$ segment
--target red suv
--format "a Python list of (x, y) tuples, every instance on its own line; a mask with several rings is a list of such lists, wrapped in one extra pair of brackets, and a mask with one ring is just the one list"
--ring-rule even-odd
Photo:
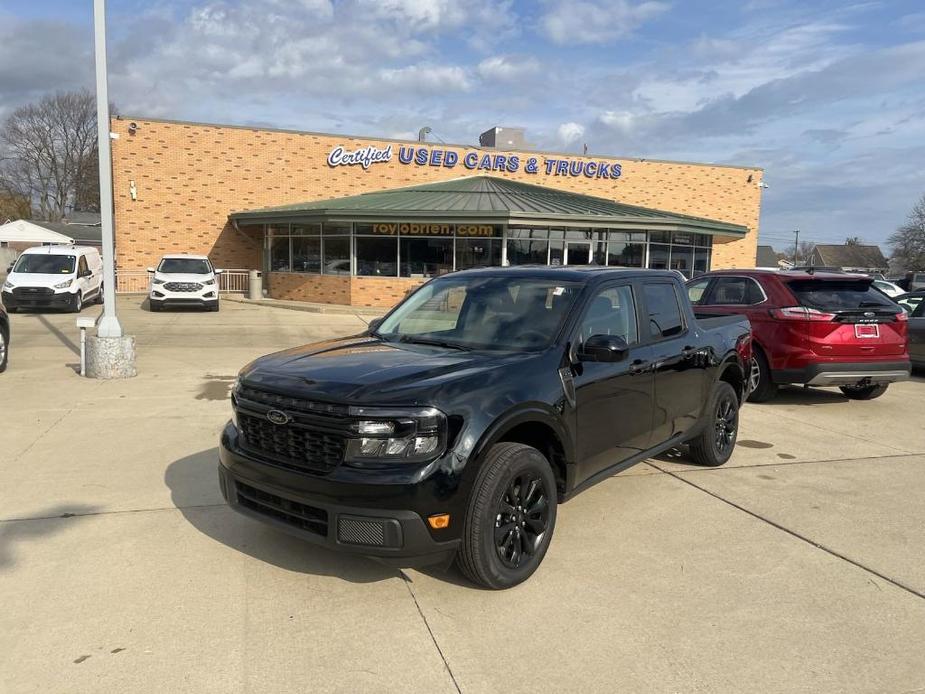
[(848, 398), (865, 400), (880, 397), (890, 384), (910, 377), (906, 313), (899, 306), (872, 286), (872, 279), (866, 276), (803, 271), (726, 270), (701, 275), (687, 283), (690, 298), (697, 315), (745, 314), (751, 322), (754, 346), (751, 379), (751, 401), (762, 402), (773, 398), (780, 384), (803, 384), (811, 386), (838, 386)]

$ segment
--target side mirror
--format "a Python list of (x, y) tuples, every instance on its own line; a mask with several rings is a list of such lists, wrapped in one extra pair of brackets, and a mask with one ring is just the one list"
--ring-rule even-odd
[(155, 268), (151, 267), (149, 267), (145, 270), (149, 273), (153, 273), (155, 272)]
[(383, 318), (375, 318), (370, 321), (368, 325), (367, 332), (371, 334), (376, 331), (383, 321)]
[(622, 337), (602, 334), (592, 336), (585, 340), (578, 353), (579, 360), (584, 361), (609, 362), (618, 362), (624, 360), (629, 350), (629, 346)]
[(7, 274), (11, 273), (15, 264), (16, 263), (10, 263), (8, 267), (7, 268)]
[(223, 274), (225, 272), (224, 269), (214, 269), (214, 274), (217, 275)]

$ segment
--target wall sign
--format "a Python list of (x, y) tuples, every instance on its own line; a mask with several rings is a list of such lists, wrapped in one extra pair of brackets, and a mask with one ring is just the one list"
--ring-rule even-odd
[[(516, 154), (491, 152), (479, 150), (466, 151), (461, 155), (453, 150), (422, 146), (404, 145), (398, 148), (398, 163), (405, 166), (454, 168), (458, 166), (476, 172), (521, 172), (538, 175), (576, 177), (582, 176), (592, 179), (619, 179), (622, 173), (622, 164), (606, 161), (544, 157), (528, 157)], [(392, 162), (393, 157), (393, 147), (378, 148), (372, 145), (351, 151), (340, 145), (333, 148), (326, 159), (330, 167), (360, 165), (365, 171), (375, 164)]]
[(490, 225), (462, 224), (408, 223), (376, 223), (372, 225), (373, 234), (398, 235), (451, 236), (455, 235), (459, 236), (480, 237), (478, 236), (489, 237), (500, 234)]

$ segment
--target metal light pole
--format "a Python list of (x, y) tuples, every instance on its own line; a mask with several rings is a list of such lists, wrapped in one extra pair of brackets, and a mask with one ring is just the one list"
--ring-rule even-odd
[(794, 262), (794, 266), (798, 265), (799, 243), (799, 236), (800, 232), (798, 229), (794, 230), (795, 238)]
[(104, 281), (103, 291), (104, 307), (97, 333), (99, 337), (119, 338), (123, 336), (122, 327), (116, 315), (114, 252), (113, 197), (112, 184), (110, 125), (105, 24), (105, 0), (94, 0), (95, 55), (100, 193)]

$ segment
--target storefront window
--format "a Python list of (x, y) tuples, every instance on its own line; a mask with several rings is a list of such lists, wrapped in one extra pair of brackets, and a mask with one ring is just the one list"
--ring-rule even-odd
[(673, 245), (671, 249), (670, 264), (671, 269), (679, 271), (687, 278), (691, 278), (692, 274), (694, 250), (693, 248), (679, 245)]
[(356, 253), (356, 269), (357, 275), (370, 276), (388, 276), (393, 277), (397, 276), (398, 260), (398, 241), (396, 237), (383, 236), (373, 237), (357, 236), (355, 241)]
[(548, 242), (549, 230), (542, 228), (509, 228), (507, 236), (507, 263), (511, 265), (534, 264), (546, 264), (548, 259)]
[(351, 223), (347, 222), (326, 222), (323, 226), (323, 232), (325, 236), (331, 236), (335, 235), (344, 236), (349, 236), (351, 232)]
[(276, 272), (291, 272), (290, 255), (290, 238), (287, 236), (279, 236), (270, 238), (270, 270)]
[(292, 272), (316, 273), (320, 272), (321, 264), (321, 239), (317, 237), (299, 236), (293, 236), (292, 241)]
[(323, 250), (324, 256), (322, 274), (348, 275), (351, 273), (350, 252), (350, 236), (324, 237)]
[(427, 238), (401, 237), (400, 242), (400, 261), (402, 277), (431, 277), (451, 272), (453, 268), (453, 238)]
[(607, 265), (611, 266), (628, 267), (638, 267), (640, 268), (644, 266), (645, 249), (645, 243), (628, 243), (624, 242), (610, 241), (608, 248), (608, 252)]
[(456, 238), (456, 270), (478, 267), (501, 266), (501, 239), (494, 238), (484, 239)]
[(648, 267), (652, 269), (668, 269), (669, 266), (670, 246), (663, 244), (650, 243), (649, 248), (649, 258)]
[(709, 271), (711, 256), (711, 250), (708, 248), (696, 248), (694, 251), (694, 259), (692, 276), (696, 277)]

